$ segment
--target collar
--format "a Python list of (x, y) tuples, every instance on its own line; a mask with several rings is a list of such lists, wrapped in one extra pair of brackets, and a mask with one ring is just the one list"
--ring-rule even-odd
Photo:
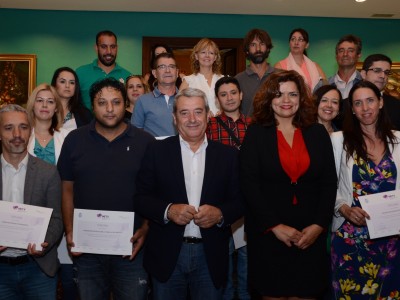
[[(97, 68), (102, 70), (98, 65), (98, 58), (97, 58), (93, 60), (92, 64), (93, 68)], [(122, 69), (117, 63), (116, 61), (115, 66), (110, 72), (110, 73), (116, 71), (116, 70), (120, 70)], [(125, 78), (124, 79), (125, 81)]]
[[(195, 153), (199, 153), (204, 150), (205, 150), (208, 145), (208, 142), (206, 134), (204, 134), (204, 139), (202, 143), (198, 149)], [(179, 133), (179, 139), (181, 147), (183, 147), (192, 152), (193, 152), (190, 147), (189, 143), (183, 139), (181, 135)]]
[[(127, 126), (125, 130), (117, 137), (113, 140), (117, 140), (118, 139), (122, 136), (126, 135), (130, 136), (134, 136), (135, 134), (134, 130), (130, 130), (133, 128), (134, 128), (130, 122), (127, 121), (129, 120), (124, 119), (123, 122), (127, 124)], [(101, 137), (104, 138), (101, 134), (98, 133), (95, 126), (96, 122), (96, 120), (94, 119), (89, 123), (88, 128), (89, 126), (89, 131), (96, 135)]]
[[(275, 70), (275, 68), (271, 66), (271, 65), (267, 63), (268, 65), (268, 67), (264, 75), (265, 76), (270, 74), (274, 72)], [(258, 74), (251, 69), (250, 65), (249, 64), (246, 68), (245, 73), (246, 71), (247, 75), (252, 76), (250, 75), (256, 74), (258, 77)]]
[[(158, 86), (155, 86), (154, 90), (152, 92), (155, 98), (158, 98), (165, 95), (166, 94), (161, 93), (159, 89), (158, 90)], [(175, 94), (171, 96), (169, 97), (171, 97), (175, 96), (178, 92), (179, 91), (178, 88), (175, 88)]]
[(223, 111), (219, 116), (223, 121), (225, 121), (229, 120), (233, 122), (236, 122), (246, 123), (246, 118), (244, 114), (242, 113), (241, 112), (239, 117), (236, 121), (232, 121), (234, 120), (232, 118), (227, 116)]
[[(9, 167), (14, 169), (15, 171), (15, 167), (13, 165), (6, 161), (2, 153), (1, 156), (1, 164), (3, 169)], [(26, 167), (28, 163), (28, 156), (29, 158), (28, 152), (25, 157), (22, 159), (18, 165), (17, 171), (21, 169), (22, 167)]]

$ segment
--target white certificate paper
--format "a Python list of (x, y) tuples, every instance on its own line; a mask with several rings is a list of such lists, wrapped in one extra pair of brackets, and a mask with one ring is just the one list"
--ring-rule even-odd
[(74, 209), (73, 228), (73, 241), (75, 245), (71, 250), (73, 252), (77, 252), (98, 254), (121, 255), (132, 255), (132, 244), (130, 240), (133, 234), (134, 218), (134, 212), (108, 211)]
[(27, 249), (29, 243), (36, 244), (36, 250), (42, 251), (41, 244), (44, 242), (50, 219), (53, 209), (44, 207), (23, 204), (5, 201), (0, 201), (0, 245), (3, 246), (18, 248)]
[(371, 239), (388, 236), (400, 234), (400, 190), (396, 190), (392, 191), (362, 196), (358, 197), (363, 209), (370, 215), (370, 220), (366, 220), (370, 237)]

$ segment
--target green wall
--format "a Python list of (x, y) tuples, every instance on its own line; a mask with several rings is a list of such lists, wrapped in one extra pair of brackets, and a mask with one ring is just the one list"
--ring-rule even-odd
[(288, 35), (293, 28), (302, 27), (309, 31), (310, 38), (309, 57), (319, 63), (329, 77), (336, 71), (336, 63), (334, 55), (334, 48), (337, 41), (343, 34), (354, 33), (363, 39), (363, 49), (362, 58), (370, 54), (380, 52), (388, 55), (395, 61), (400, 61), (400, 35), (394, 34), (400, 26), (400, 20), (319, 18), (249, 15), (193, 14), (161, 13), (57, 11), (56, 11), (0, 9), (0, 18), (2, 25), (0, 32), (0, 53), (37, 54), (37, 83), (50, 82), (53, 71), (58, 67), (65, 65), (75, 68), (92, 61), (96, 56), (93, 48), (96, 32), (109, 28), (117, 34), (119, 47), (118, 62), (133, 73), (141, 73), (141, 36), (219, 37), (242, 38), (250, 28), (258, 27), (267, 30), (272, 38), (274, 46), (271, 52), (269, 62), (274, 63), (288, 55)]

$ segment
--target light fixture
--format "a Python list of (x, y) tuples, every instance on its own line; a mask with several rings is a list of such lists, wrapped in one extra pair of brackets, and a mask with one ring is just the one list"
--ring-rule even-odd
[(357, 2), (365, 2), (367, 0), (354, 0)]

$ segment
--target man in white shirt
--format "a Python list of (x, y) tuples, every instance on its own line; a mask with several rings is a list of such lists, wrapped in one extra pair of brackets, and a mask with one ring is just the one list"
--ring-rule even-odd
[(0, 109), (0, 136), (2, 148), (1, 163), (0, 193), (2, 201), (46, 207), (53, 209), (45, 240), (41, 245), (42, 251), (37, 250), (37, 245), (29, 243), (24, 250), (4, 246), (0, 246), (0, 299), (55, 299), (56, 295), (57, 278), (56, 274), (59, 266), (56, 244), (61, 237), (63, 229), (61, 215), (61, 182), (56, 167), (28, 154), (27, 146), (31, 132), (31, 128), (26, 110), (18, 105), (11, 104), (4, 106)]
[(209, 109), (205, 93), (197, 89), (187, 88), (177, 94), (173, 109), (174, 122), (179, 134), (150, 145), (143, 161), (137, 180), (136, 211), (142, 214), (150, 220), (150, 224), (143, 265), (152, 277), (154, 300), (186, 300), (188, 288), (192, 299), (222, 299), (222, 290), (227, 279), (230, 225), (243, 214), (242, 196), (239, 189), (238, 152), (235, 148), (213, 141), (208, 141), (205, 134)]

